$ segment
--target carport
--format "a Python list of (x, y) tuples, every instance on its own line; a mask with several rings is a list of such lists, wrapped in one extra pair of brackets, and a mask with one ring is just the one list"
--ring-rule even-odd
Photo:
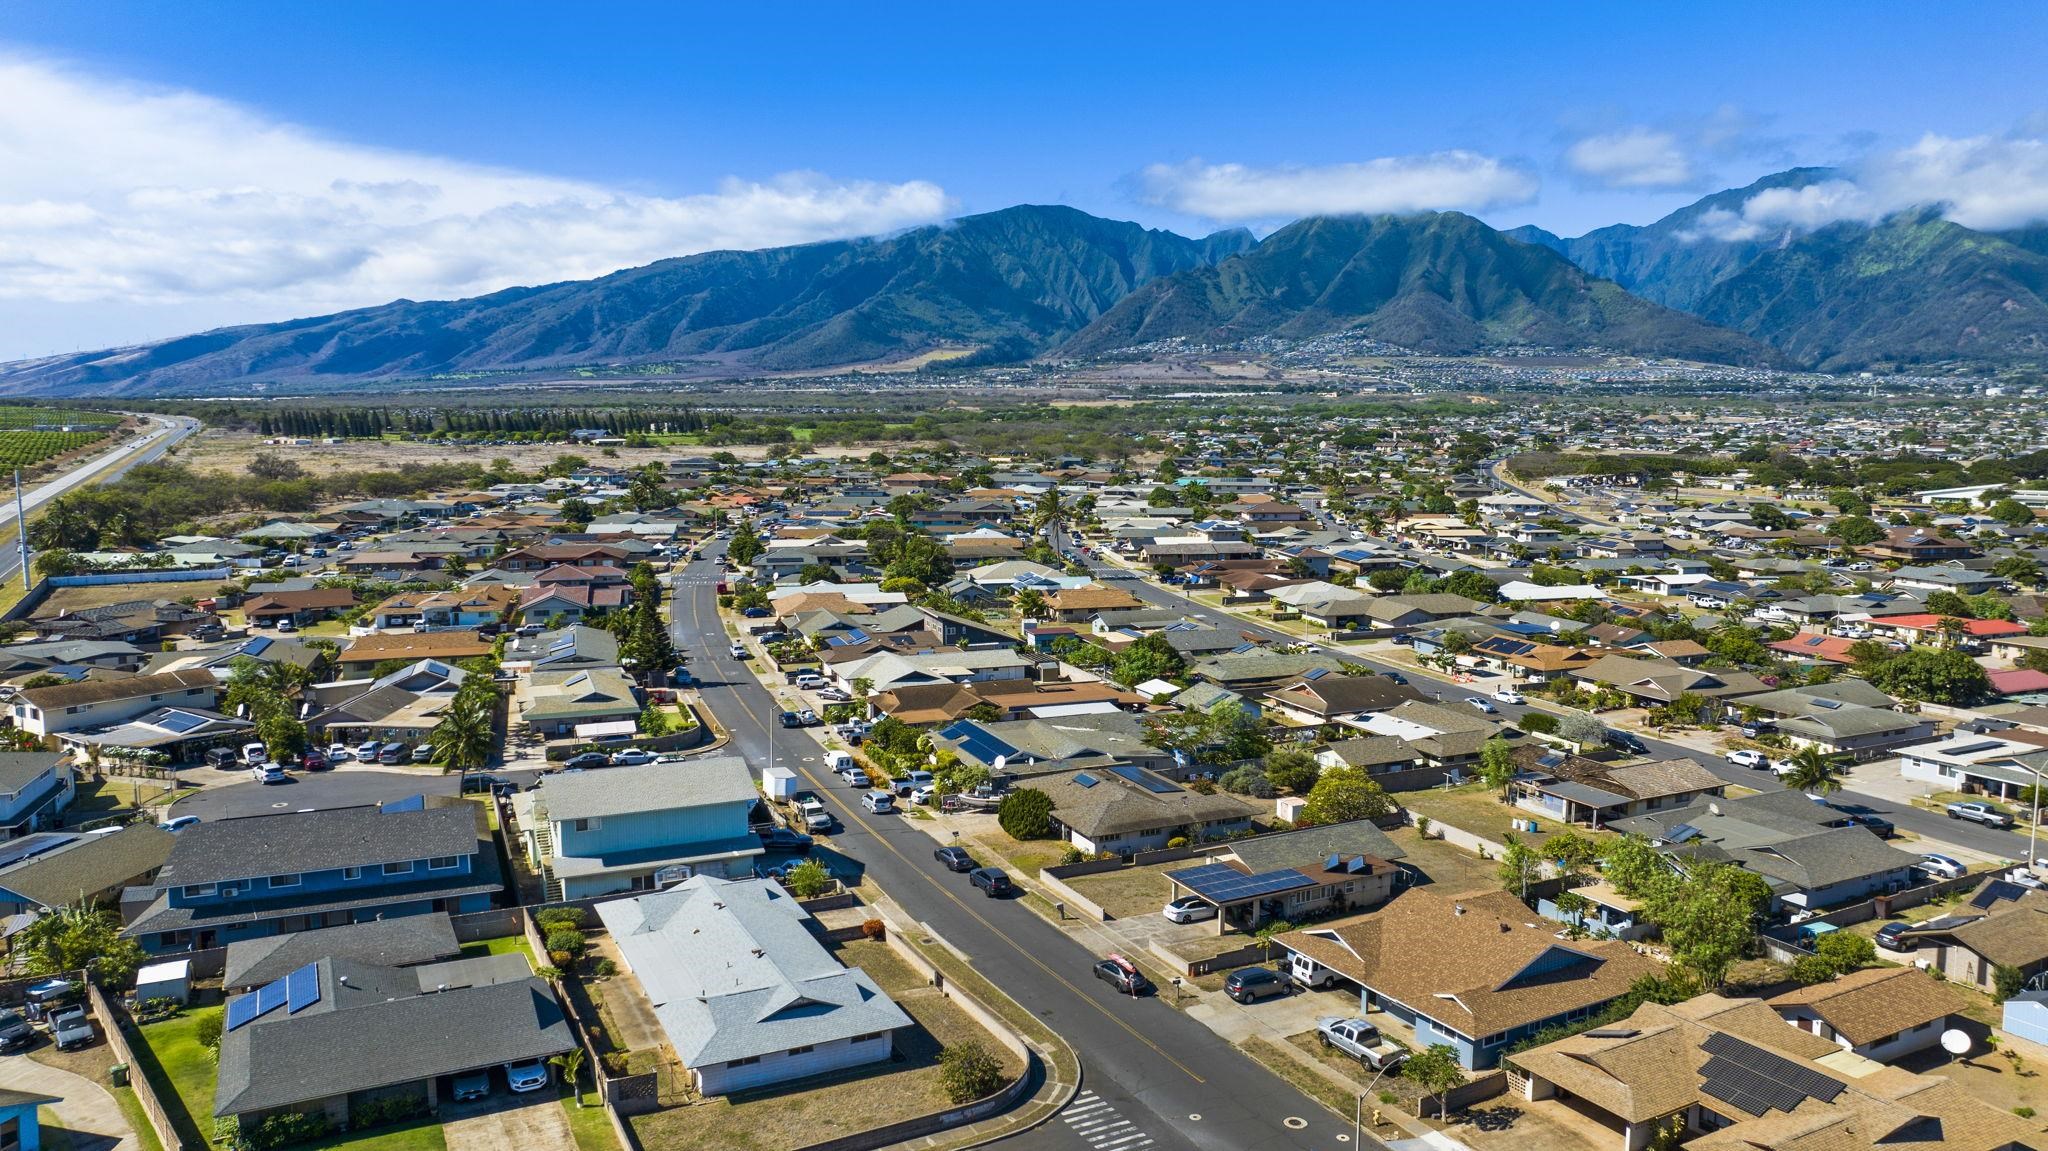
[(1317, 881), (1293, 867), (1253, 875), (1238, 865), (1214, 863), (1165, 873), (1177, 894), (1184, 891), (1214, 905), (1220, 910), (1216, 920), (1218, 936), (1233, 928), (1253, 933), (1266, 922), (1285, 918), (1286, 894), (1318, 885)]

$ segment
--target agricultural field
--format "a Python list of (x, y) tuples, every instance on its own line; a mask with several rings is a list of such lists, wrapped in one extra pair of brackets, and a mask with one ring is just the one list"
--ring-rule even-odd
[(106, 432), (76, 432), (9, 429), (0, 431), (0, 471), (31, 467), (46, 460), (92, 445), (106, 438)]

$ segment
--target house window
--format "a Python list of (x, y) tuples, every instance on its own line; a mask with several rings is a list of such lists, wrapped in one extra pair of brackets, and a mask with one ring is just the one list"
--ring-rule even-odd
[(788, 1049), (786, 1054), (790, 1056), (796, 1056), (812, 1052), (814, 1049), (814, 1045), (803, 1045)]
[(294, 873), (271, 876), (268, 881), (269, 887), (273, 889), (298, 887), (301, 883), (301, 875)]
[(397, 875), (410, 874), (414, 869), (413, 860), (382, 864), (382, 873), (386, 875)]
[(362, 868), (358, 867), (348, 867), (343, 869), (342, 875), (343, 881), (353, 881), (362, 878)]
[(738, 1067), (758, 1064), (761, 1058), (757, 1056), (750, 1056), (735, 1059), (728, 1061), (726, 1067)]
[(880, 1032), (875, 1032), (871, 1033), (866, 1033), (854, 1036), (848, 1042), (852, 1044), (857, 1044), (874, 1040), (881, 1038), (884, 1033)]
[(182, 888), (182, 896), (189, 898), (195, 898), (213, 896), (216, 892), (215, 884), (200, 884), (198, 885), (189, 885)]
[(454, 869), (460, 867), (460, 859), (456, 856), (432, 857), (428, 862), (429, 871)]
[(573, 829), (578, 832), (592, 831), (602, 828), (602, 818), (581, 818), (573, 821)]

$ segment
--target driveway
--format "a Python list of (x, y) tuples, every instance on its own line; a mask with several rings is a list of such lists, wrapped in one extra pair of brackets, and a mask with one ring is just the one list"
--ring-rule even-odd
[[(0, 1087), (20, 1091), (59, 1097), (59, 1102), (46, 1106), (56, 1115), (55, 1125), (62, 1128), (72, 1151), (136, 1151), (141, 1144), (113, 1097), (101, 1086), (77, 1074), (17, 1054), (0, 1059)], [(53, 1137), (46, 1126), (44, 1140), (49, 1146), (67, 1146)]]
[(471, 1103), (443, 1105), (440, 1112), (448, 1151), (576, 1151), (565, 1108), (553, 1089), (515, 1095), (496, 1085), (492, 1095)]

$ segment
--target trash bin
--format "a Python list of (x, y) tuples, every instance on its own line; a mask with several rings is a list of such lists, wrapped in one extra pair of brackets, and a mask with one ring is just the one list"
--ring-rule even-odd
[(119, 1087), (128, 1085), (129, 1066), (124, 1063), (114, 1063), (109, 1069), (109, 1077), (112, 1085)]

